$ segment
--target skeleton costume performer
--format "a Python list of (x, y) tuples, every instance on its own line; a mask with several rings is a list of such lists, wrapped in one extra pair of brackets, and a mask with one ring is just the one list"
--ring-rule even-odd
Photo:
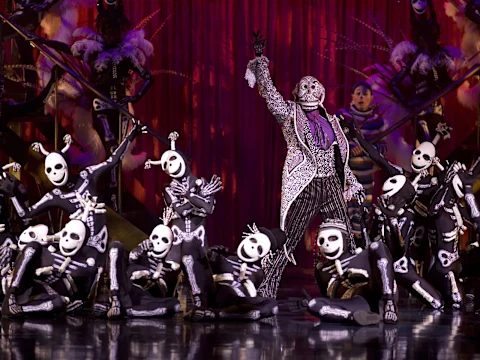
[[(3, 303), (2, 314), (9, 316), (19, 316), (25, 314), (40, 314), (64, 311), (71, 312), (80, 308), (91, 294), (101, 273), (101, 269), (95, 260), (96, 250), (86, 245), (86, 241), (89, 237), (89, 228), (87, 221), (90, 212), (106, 212), (102, 208), (105, 204), (97, 204), (95, 199), (88, 197), (83, 198), (77, 194), (78, 199), (83, 205), (81, 218), (76, 218), (67, 223), (60, 232), (52, 236), (47, 235), (48, 228), (44, 225), (28, 228), (20, 237), (26, 245), (16, 260), (10, 283)], [(58, 244), (47, 246), (46, 241), (58, 240)]]
[[(366, 207), (369, 212), (373, 201), (374, 179), (374, 174), (377, 169), (374, 162), (364, 153), (359, 145), (353, 140), (349, 142), (350, 157), (349, 155), (349, 165), (352, 172), (363, 187), (366, 194), (365, 200), (362, 205), (355, 202), (348, 203), (348, 209), (351, 220), (353, 232), (357, 243), (361, 239), (362, 225), (358, 215), (361, 210), (361, 206)], [(353, 87), (352, 97), (359, 96), (359, 99), (354, 98), (348, 109), (341, 108), (337, 115), (342, 117), (346, 123), (355, 123), (359, 126), (359, 130), (364, 138), (369, 142), (376, 137), (383, 131), (385, 123), (382, 117), (377, 111), (375, 106), (370, 106), (365, 110), (360, 110), (355, 105), (355, 101), (359, 101), (361, 106), (365, 100), (368, 104), (372, 97), (373, 91), (370, 85), (365, 82), (358, 82)], [(373, 144), (380, 152), (384, 156), (387, 150), (385, 141), (381, 140)]]
[(205, 309), (197, 308), (192, 310), (188, 317), (191, 321), (232, 319), (239, 320), (257, 320), (275, 315), (278, 311), (278, 305), (275, 299), (262, 297), (257, 294), (257, 288), (262, 282), (264, 278), (263, 264), (266, 256), (269, 252), (281, 249), (286, 239), (285, 233), (279, 229), (268, 230), (253, 224), (249, 232), (244, 234), (244, 238), (237, 248), (236, 254), (231, 254), (224, 246), (212, 247), (209, 251), (209, 260), (214, 274), (213, 277), (216, 284), (216, 300), (214, 309)]
[[(103, 93), (109, 95), (111, 99), (125, 106), (140, 100), (152, 84), (153, 79), (148, 71), (144, 67), (147, 58), (153, 54), (153, 45), (144, 38), (144, 30), (134, 30), (128, 31), (129, 22), (124, 13), (123, 0), (105, 0), (107, 7), (104, 6), (104, 0), (98, 0), (97, 6), (98, 12), (96, 23), (97, 33), (87, 28), (78, 28), (73, 35), (75, 42), (71, 48), (72, 54), (89, 64), (95, 80), (94, 86)], [(94, 126), (102, 138), (107, 155), (112, 153), (118, 145), (118, 137), (121, 130), (122, 139), (128, 131), (128, 119), (102, 100), (95, 97), (93, 102)], [(108, 203), (116, 212), (117, 208), (117, 182), (116, 167), (111, 173), (108, 188)], [(141, 77), (144, 81), (142, 88), (133, 96), (127, 96), (127, 84), (132, 72)], [(136, 161), (139, 164), (145, 162), (146, 154), (142, 153)], [(119, 120), (121, 120), (121, 129), (119, 129)]]
[(155, 317), (172, 315), (180, 311), (180, 302), (173, 296), (177, 281), (179, 270), (172, 269), (171, 264), (166, 262), (165, 258), (171, 248), (174, 238), (171, 229), (167, 226), (173, 213), (170, 207), (164, 213), (163, 224), (157, 225), (153, 230), (149, 238), (143, 241), (134, 249), (130, 253), (128, 257), (128, 268), (126, 250), (120, 242), (114, 242), (109, 251), (109, 267), (111, 306), (107, 314), (109, 318), (119, 317), (125, 313), (129, 316), (136, 317)]
[[(22, 243), (21, 238), (17, 240), (17, 236), (12, 233), (9, 208), (5, 194), (14, 191), (16, 194), (16, 198), (18, 199), (28, 206), (28, 199), (26, 191), (21, 183), (10, 172), (4, 172), (4, 176), (9, 177), (11, 186), (7, 189), (0, 187), (0, 278), (2, 283), (2, 287), (0, 290), (0, 299), (3, 299), (3, 295), (5, 292), (5, 286), (7, 279), (10, 275), (13, 267), (13, 263), (18, 253), (19, 248), (22, 249)], [(2, 167), (3, 171), (5, 171), (10, 168), (17, 172), (20, 167), (20, 165), (16, 163), (11, 163)]]
[(206, 253), (208, 246), (205, 228), (206, 217), (214, 212), (215, 206), (214, 194), (222, 190), (222, 182), (218, 176), (214, 175), (209, 183), (203, 178), (198, 178), (192, 173), (185, 157), (182, 153), (176, 150), (175, 143), (179, 135), (174, 132), (169, 135), (171, 142), (171, 149), (162, 154), (161, 160), (157, 161), (149, 160), (145, 163), (145, 168), (149, 168), (153, 165), (161, 165), (162, 169), (172, 178), (171, 182), (164, 190), (164, 199), (167, 207), (171, 206), (174, 212), (171, 222), (171, 227), (174, 238), (173, 245), (166, 258), (166, 262), (171, 264), (172, 268), (176, 270), (181, 267), (190, 284), (195, 306), (207, 306), (207, 291), (212, 285), (212, 276), (209, 268)]
[(266, 275), (264, 282), (258, 290), (263, 297), (275, 297), (283, 271), (289, 259), (293, 261), (293, 254), (313, 216), (320, 215), (323, 219), (333, 217), (342, 219), (347, 226), (354, 250), (346, 202), (354, 196), (360, 195), (363, 190), (348, 166), (349, 145), (336, 117), (328, 114), (323, 106), (325, 90), (318, 80), (311, 76), (303, 77), (292, 92), (296, 101), (285, 101), (273, 84), (268, 67), (269, 60), (262, 55), (265, 42), (256, 37), (254, 46), (257, 57), (249, 62), (245, 77), (252, 88), (256, 82), (261, 96), (265, 98), (267, 106), (281, 127), (287, 146), (287, 155), (283, 169), (280, 220), (280, 228), (286, 233), (287, 241), (283, 251), (277, 251), (271, 260), (271, 268), (265, 269)]
[[(390, 60), (393, 65), (402, 68), (392, 81), (391, 86), (396, 96), (409, 108), (417, 107), (425, 102), (451, 83), (449, 72), (455, 70), (455, 63), (448, 51), (439, 42), (440, 30), (432, 0), (411, 0), (410, 14), (413, 42), (405, 41), (398, 44), (392, 52)], [(443, 121), (444, 113), (441, 101), (436, 101), (414, 118), (414, 127), (417, 141), (422, 142), (426, 140), (431, 141), (431, 137), (437, 124)], [(415, 94), (412, 99), (407, 99), (399, 89), (401, 83), (408, 75), (415, 89)]]
[[(438, 188), (438, 183), (444, 180), (430, 176), (426, 170), (439, 161), (435, 156), (435, 148), (432, 143), (424, 142), (412, 153), (412, 167), (415, 171), (411, 174), (386, 160), (377, 149), (362, 137), (353, 125), (348, 125), (348, 132), (351, 138), (355, 140), (375, 163), (381, 167), (389, 176), (383, 185), (382, 192), (375, 214), (374, 221), (370, 237), (377, 241), (385, 241), (393, 257), (395, 276), (398, 283), (423, 301), (429, 306), (438, 309), (443, 306), (441, 296), (431, 284), (417, 274), (412, 257), (412, 244), (415, 240), (414, 233), (418, 221), (425, 224), (431, 197)], [(435, 236), (434, 230), (429, 237)], [(423, 237), (419, 242), (426, 241)]]
[[(45, 173), (55, 188), (43, 196), (38, 202), (27, 208), (17, 199), (13, 190), (9, 194), (19, 216), (25, 219), (30, 219), (40, 215), (53, 208), (60, 208), (72, 216), (79, 213), (83, 206), (77, 197), (77, 193), (83, 196), (89, 195), (98, 196), (98, 182), (102, 175), (113, 169), (120, 161), (137, 135), (146, 132), (145, 128), (134, 121), (133, 128), (120, 145), (107, 160), (99, 164), (88, 167), (80, 172), (79, 176), (70, 177), (68, 164), (64, 156), (71, 143), (71, 138), (68, 134), (64, 139), (67, 145), (60, 151), (48, 153), (39, 142), (33, 144), (34, 149), (40, 151), (46, 156), (45, 163)], [(89, 227), (89, 236), (85, 245), (96, 253), (92, 256), (101, 264), (104, 260), (104, 254), (107, 248), (108, 233), (105, 213), (93, 213), (88, 216), (86, 223)], [(0, 187), (9, 185), (9, 178), (1, 178)]]
[[(459, 281), (459, 276), (461, 269), (461, 263), (459, 253), (459, 238), (465, 229), (463, 216), (460, 205), (457, 200), (459, 196), (464, 197), (458, 186), (460, 182), (457, 173), (461, 168), (461, 164), (453, 163), (450, 167), (447, 173), (446, 179), (432, 198), (429, 211), (435, 222), (436, 230), (436, 237), (431, 240), (433, 249), (432, 260), (428, 274), (428, 278), (433, 285), (440, 291), (447, 305), (455, 309), (459, 309), (463, 304), (463, 292), (462, 287)], [(474, 203), (471, 208), (475, 208)]]
[(396, 304), (394, 298), (396, 291), (395, 277), (393, 267), (393, 260), (390, 252), (385, 244), (381, 242), (373, 242), (365, 251), (360, 249), (354, 254), (348, 251), (349, 246), (347, 228), (341, 219), (327, 219), (319, 228), (316, 240), (321, 252), (328, 261), (318, 264), (315, 270), (315, 276), (317, 283), (324, 297), (311, 300), (308, 305), (308, 311), (313, 315), (326, 321), (343, 322), (352, 322), (361, 325), (368, 325), (377, 323), (383, 318), (384, 323), (396, 323), (398, 320)]

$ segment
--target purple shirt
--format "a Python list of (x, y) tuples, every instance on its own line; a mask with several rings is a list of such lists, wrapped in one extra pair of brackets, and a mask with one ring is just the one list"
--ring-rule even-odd
[(320, 149), (325, 150), (329, 148), (331, 144), (335, 141), (335, 135), (333, 130), (329, 121), (324, 118), (320, 115), (319, 110), (314, 110), (306, 113), (311, 133), (316, 144)]

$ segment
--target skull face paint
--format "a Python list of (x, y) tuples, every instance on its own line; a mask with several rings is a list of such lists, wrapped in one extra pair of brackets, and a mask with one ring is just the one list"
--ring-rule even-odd
[(293, 93), (296, 97), (303, 110), (307, 111), (311, 111), (317, 109), (319, 105), (323, 105), (323, 103), (325, 96), (325, 89), (321, 83), (315, 78), (311, 76), (303, 77), (297, 85)]
[(427, 169), (431, 166), (436, 155), (436, 150), (434, 145), (430, 142), (422, 142), (414, 151), (411, 160), (411, 165), (413, 170), (417, 173)]
[(345, 246), (344, 245), (344, 240), (342, 232), (340, 230), (332, 228), (325, 228), (320, 230), (317, 236), (317, 244), (319, 247), (321, 254), (329, 260), (334, 260), (338, 258), (343, 254)]
[(185, 175), (186, 171), (186, 165), (185, 161), (181, 155), (177, 152), (173, 150), (168, 150), (162, 154), (161, 161), (162, 170), (166, 173), (173, 178), (181, 178)]
[(62, 231), (60, 240), (59, 245), (61, 253), (65, 256), (72, 256), (76, 254), (82, 247), (87, 236), (87, 229), (84, 223), (80, 220), (72, 220), (67, 223)]
[(270, 251), (271, 247), (271, 243), (269, 239), (266, 234), (260, 233), (257, 233), (250, 235), (242, 240), (237, 249), (237, 254), (239, 258), (243, 261), (252, 263), (257, 261), (263, 258)]
[(427, 10), (427, 4), (428, 0), (411, 0), (411, 5), (415, 13), (419, 15), (425, 14)]
[(48, 227), (42, 224), (38, 224), (40, 225), (31, 226), (24, 230), (19, 237), (18, 242), (18, 247), (21, 252), (30, 242), (35, 241), (43, 244), (47, 243), (44, 240), (45, 236), (48, 235)]
[(58, 153), (53, 152), (48, 154), (45, 160), (45, 173), (48, 178), (52, 184), (58, 187), (63, 186), (67, 183), (68, 179), (68, 167), (66, 161), (63, 156)]
[(160, 224), (155, 227), (151, 233), (149, 238), (153, 246), (153, 250), (149, 252), (149, 256), (150, 255), (156, 258), (164, 258), (167, 254), (171, 248), (173, 243), (173, 234), (170, 228), (167, 226)]

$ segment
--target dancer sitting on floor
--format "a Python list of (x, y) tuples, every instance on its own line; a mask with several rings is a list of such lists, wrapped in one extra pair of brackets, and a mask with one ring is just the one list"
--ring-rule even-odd
[(257, 288), (262, 282), (265, 276), (263, 268), (267, 259), (265, 256), (269, 253), (281, 249), (286, 239), (284, 232), (279, 229), (269, 230), (252, 224), (248, 233), (244, 233), (244, 238), (240, 243), (235, 254), (231, 253), (223, 246), (212, 247), (209, 251), (209, 260), (214, 274), (213, 277), (216, 284), (215, 297), (215, 309), (195, 308), (187, 315), (187, 319), (194, 321), (231, 319), (256, 320), (273, 316), (278, 312), (278, 305), (275, 299), (262, 297), (257, 294)]
[(323, 296), (309, 301), (308, 310), (311, 314), (325, 321), (352, 323), (360, 325), (369, 325), (379, 323), (382, 318), (385, 323), (394, 323), (398, 322), (397, 307), (394, 298), (397, 289), (395, 283), (392, 257), (386, 245), (382, 242), (372, 242), (366, 251), (359, 249), (353, 256), (349, 251), (349, 245), (347, 228), (341, 219), (330, 219), (323, 222), (318, 231), (316, 239), (321, 253), (327, 260), (318, 264), (315, 270), (315, 278)]

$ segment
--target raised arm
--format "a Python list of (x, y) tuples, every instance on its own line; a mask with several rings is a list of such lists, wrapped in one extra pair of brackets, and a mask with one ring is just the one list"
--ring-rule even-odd
[(254, 49), (255, 47), (256, 58), (250, 61), (247, 67), (245, 78), (248, 82), (249, 86), (253, 88), (254, 84), (257, 83), (260, 95), (265, 98), (269, 110), (275, 117), (280, 124), (282, 124), (289, 119), (292, 109), (275, 87), (271, 78), (268, 66), (270, 61), (262, 55), (265, 43), (265, 40), (260, 40), (261, 36), (257, 34), (255, 36)]
[(113, 153), (110, 157), (103, 162), (99, 164), (90, 166), (85, 169), (90, 175), (94, 181), (97, 181), (99, 177), (106, 173), (110, 171), (122, 160), (126, 153), (129, 147), (138, 134), (142, 134), (147, 132), (145, 127), (136, 122), (133, 119), (134, 123), (130, 132), (121, 143)]

